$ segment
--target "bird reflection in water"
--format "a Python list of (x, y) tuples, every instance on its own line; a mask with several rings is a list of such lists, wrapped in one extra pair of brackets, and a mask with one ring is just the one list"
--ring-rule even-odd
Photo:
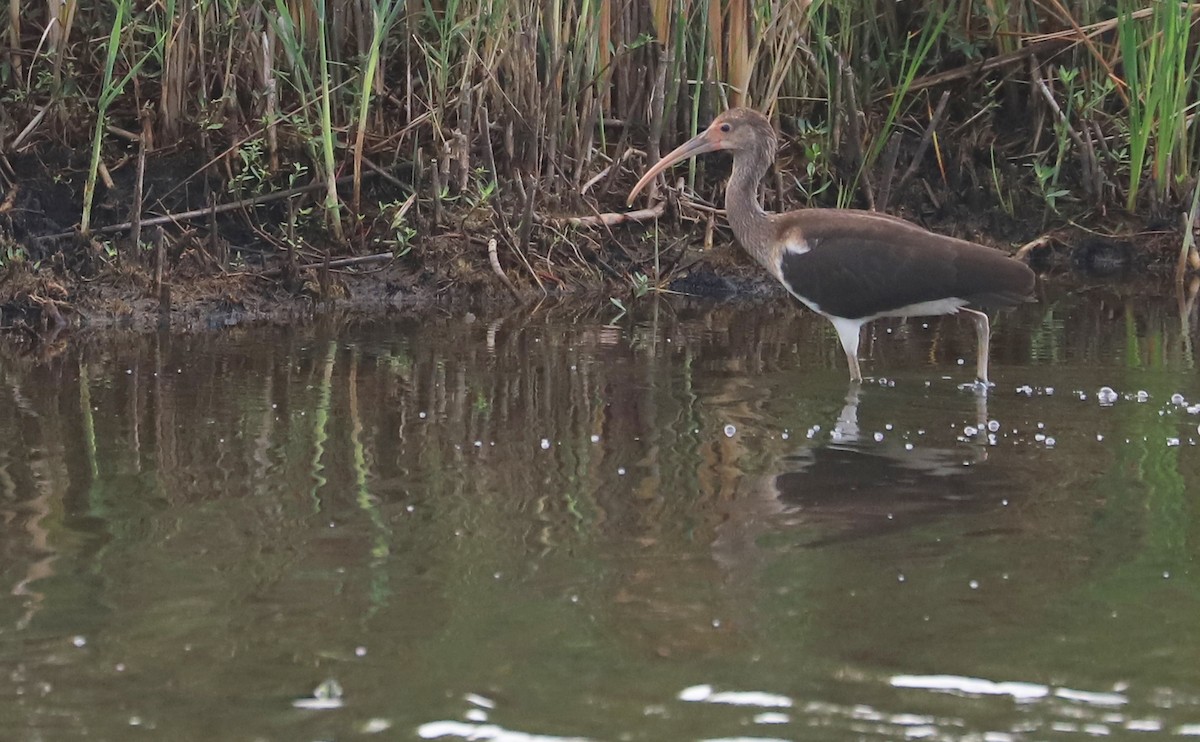
[(776, 471), (748, 481), (748, 490), (733, 502), (715, 533), (713, 556), (726, 567), (739, 572), (756, 559), (759, 538), (768, 533), (799, 530), (803, 535), (800, 545), (810, 548), (881, 535), (957, 513), (969, 512), (999, 504), (1007, 483), (995, 467), (977, 466), (987, 461), (987, 396), (974, 394), (976, 435), (963, 435), (955, 447), (935, 447), (922, 442), (909, 446), (897, 435), (883, 441), (861, 434), (858, 421), (861, 387), (851, 384), (837, 421), (826, 442), (801, 448), (778, 459)]

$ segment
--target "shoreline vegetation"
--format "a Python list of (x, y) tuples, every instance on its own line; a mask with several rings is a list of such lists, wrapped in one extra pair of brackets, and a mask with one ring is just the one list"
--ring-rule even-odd
[(642, 171), (728, 106), (747, 105), (767, 113), (781, 132), (781, 156), (762, 186), (767, 208), (852, 207), (896, 213), (932, 229), (1016, 251), (1025, 259), (1101, 273), (1151, 269), (1183, 279), (1200, 267), (1194, 239), (1200, 203), (1200, 3), (1120, 0), (953, 0), (859, 3), (842, 0), (650, 0), (622, 3), (605, 0), (174, 0), (36, 4), (12, 0), (0, 33), (0, 328), (67, 326), (74, 316), (167, 312), (188, 302), (233, 305), (344, 297), (350, 282), (380, 299), (457, 290), (491, 296), (603, 291), (632, 298), (687, 282), (694, 290), (728, 291), (753, 271), (735, 251), (712, 249), (730, 241), (717, 205), (728, 163), (720, 159), (671, 171), (665, 183), (626, 210), (623, 197)]

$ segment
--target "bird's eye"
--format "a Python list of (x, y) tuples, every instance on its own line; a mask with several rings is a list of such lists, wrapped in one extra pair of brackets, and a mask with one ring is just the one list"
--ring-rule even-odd
[(727, 123), (723, 123), (720, 127), (721, 132), (727, 133), (731, 131), (731, 125)]

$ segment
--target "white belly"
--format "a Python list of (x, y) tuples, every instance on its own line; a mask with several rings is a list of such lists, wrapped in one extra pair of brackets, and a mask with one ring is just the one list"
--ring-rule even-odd
[[(912, 317), (955, 314), (968, 302), (954, 297), (943, 299), (916, 303), (892, 310), (874, 314), (853, 320), (861, 324), (883, 317)], [(806, 306), (816, 312), (825, 314), (819, 305), (796, 294), (789, 289), (789, 293)]]

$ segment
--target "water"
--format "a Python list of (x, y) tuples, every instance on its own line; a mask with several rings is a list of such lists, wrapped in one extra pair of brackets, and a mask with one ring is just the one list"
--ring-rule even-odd
[(957, 388), (973, 374), (972, 326), (956, 319), (876, 323), (863, 353), (867, 384), (850, 389), (841, 352), (827, 323), (778, 301), (752, 307), (644, 298), (625, 317), (609, 306), (552, 305), (488, 319), (445, 315), (369, 322), (327, 319), (307, 328), (239, 330), (188, 336), (111, 336), (0, 356), (0, 728), (4, 739), (292, 740), (462, 738), (511, 740), (870, 739), (1018, 740), (1133, 735), (1134, 730), (1200, 736), (1199, 430), (1200, 391), (1191, 344), (1173, 301), (1103, 289), (1055, 292), (996, 321), (992, 374), (997, 386), (986, 399)]

